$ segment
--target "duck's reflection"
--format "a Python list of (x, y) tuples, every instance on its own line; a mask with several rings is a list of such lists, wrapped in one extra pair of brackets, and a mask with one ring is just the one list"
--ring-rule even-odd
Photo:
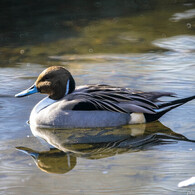
[(71, 170), (75, 167), (77, 157), (92, 159), (97, 159), (104, 158), (127, 152), (132, 152), (141, 150), (145, 150), (153, 146), (163, 144), (171, 143), (179, 140), (183, 141), (187, 141), (194, 142), (193, 140), (189, 140), (184, 136), (180, 134), (174, 132), (170, 129), (163, 125), (159, 122), (154, 122), (152, 123), (136, 125), (131, 125), (115, 128), (93, 129), (48, 129), (33, 127), (31, 127), (32, 133), (48, 142), (51, 145), (55, 147), (55, 149), (50, 149), (50, 151), (40, 152), (28, 148), (22, 147), (18, 147), (16, 148), (26, 153), (31, 155), (35, 161), (37, 166), (42, 170), (51, 173), (65, 173)]
[(23, 147), (16, 147), (17, 149), (22, 151), (30, 155), (34, 160), (37, 166), (43, 171), (49, 173), (63, 174), (70, 171), (71, 170), (75, 167), (76, 163), (76, 157), (75, 157), (68, 153), (66, 153), (55, 148), (52, 148), (48, 151), (40, 152), (29, 148)]

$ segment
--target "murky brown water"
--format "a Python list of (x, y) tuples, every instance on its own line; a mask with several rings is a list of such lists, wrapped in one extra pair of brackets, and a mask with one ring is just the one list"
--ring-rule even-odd
[[(29, 8), (28, 13), (24, 14), (25, 6), (5, 3), (1, 16), (5, 19), (0, 22), (3, 27), (1, 31), (0, 66), (0, 131), (1, 135), (0, 148), (0, 194), (113, 194), (195, 194), (195, 187), (178, 188), (177, 183), (195, 175), (195, 144), (189, 140), (195, 140), (195, 100), (172, 111), (161, 118), (160, 122), (151, 123), (146, 125), (125, 126), (116, 128), (75, 130), (71, 129), (61, 130), (35, 129), (31, 130), (27, 122), (31, 109), (43, 96), (39, 94), (19, 99), (14, 98), (14, 94), (31, 85), (41, 71), (52, 64), (64, 66), (72, 72), (78, 85), (93, 83), (103, 83), (133, 88), (146, 91), (161, 90), (175, 92), (180, 97), (195, 95), (195, 43), (194, 26), (195, 10), (193, 1), (182, 1), (178, 3), (171, 1), (156, 2), (146, 1), (144, 5), (138, 1), (126, 5), (116, 4), (111, 8), (112, 1), (105, 3), (101, 0), (92, 4), (78, 3), (72, 3), (68, 6), (64, 3), (43, 5), (31, 12)], [(32, 132), (47, 140), (54, 148), (34, 137)], [(32, 3), (29, 7), (36, 8), (36, 3)], [(78, 10), (74, 15), (71, 10)]]

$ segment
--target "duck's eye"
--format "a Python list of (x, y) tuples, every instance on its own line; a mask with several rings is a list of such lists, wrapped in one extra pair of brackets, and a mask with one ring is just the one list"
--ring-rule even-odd
[(50, 77), (46, 76), (42, 78), (42, 82), (43, 81), (49, 80), (49, 78)]

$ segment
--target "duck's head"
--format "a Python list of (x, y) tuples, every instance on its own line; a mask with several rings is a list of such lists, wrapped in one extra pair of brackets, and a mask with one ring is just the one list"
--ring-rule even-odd
[(75, 82), (72, 76), (69, 71), (62, 67), (58, 66), (53, 66), (44, 70), (38, 77), (35, 83), (29, 88), (15, 95), (15, 97), (22, 97), (36, 93), (40, 92), (38, 93), (48, 94), (50, 98), (56, 100), (60, 99), (66, 95), (69, 94), (74, 91), (75, 87)]

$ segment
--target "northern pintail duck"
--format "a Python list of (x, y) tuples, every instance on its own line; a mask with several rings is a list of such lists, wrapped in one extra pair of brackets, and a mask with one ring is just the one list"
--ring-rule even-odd
[(17, 97), (21, 97), (37, 93), (49, 94), (48, 96), (39, 102), (33, 109), (30, 116), (30, 124), (43, 127), (61, 127), (74, 128), (97, 127), (106, 127), (119, 126), (129, 124), (144, 123), (157, 120), (168, 111), (185, 103), (195, 98), (195, 96), (193, 96), (168, 102), (162, 102), (158, 101), (158, 98), (164, 96), (174, 96), (174, 93), (164, 92), (144, 92), (135, 90), (131, 90), (127, 88), (117, 87), (106, 85), (87, 85), (75, 87), (75, 82), (70, 72), (64, 68), (59, 66), (53, 66), (44, 70), (38, 77), (34, 85), (27, 89), (15, 95)]

